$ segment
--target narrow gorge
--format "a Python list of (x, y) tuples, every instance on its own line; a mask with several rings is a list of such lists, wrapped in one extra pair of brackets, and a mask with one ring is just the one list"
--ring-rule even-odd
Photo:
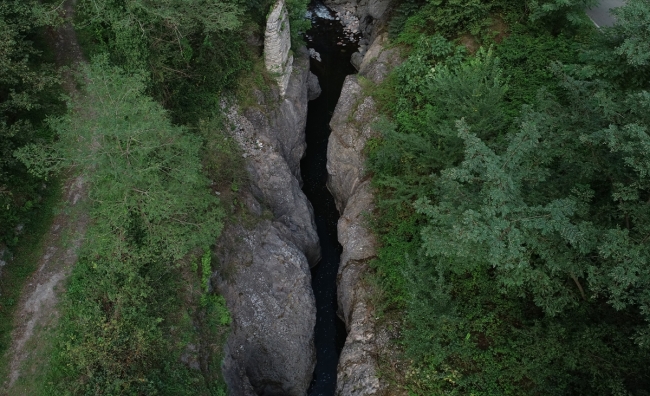
[(313, 28), (307, 32), (306, 40), (310, 48), (311, 58), (311, 70), (318, 78), (323, 91), (318, 98), (310, 102), (308, 108), (306, 132), (307, 149), (306, 154), (301, 163), (302, 174), (304, 182), (303, 191), (313, 205), (323, 257), (318, 265), (312, 269), (312, 285), (316, 301), (317, 313), (317, 320), (314, 332), (317, 360), (309, 395), (316, 396), (333, 395), (335, 390), (338, 360), (346, 335), (345, 325), (337, 315), (337, 290), (336, 286), (340, 255), (342, 250), (337, 238), (337, 224), (339, 216), (334, 199), (326, 186), (327, 176), (326, 164), (327, 160), (327, 147), (330, 134), (329, 123), (340, 94), (345, 77), (356, 71), (350, 63), (351, 55), (357, 47), (355, 35), (346, 33), (336, 14), (321, 3), (314, 2), (310, 7), (309, 14)]
[(367, 270), (366, 261), (374, 256), (374, 241), (364, 222), (364, 213), (372, 212), (372, 198), (363, 169), (363, 147), (371, 132), (370, 125), (375, 116), (371, 98), (363, 98), (358, 85), (355, 67), (377, 83), (386, 74), (388, 57), (382, 54), (381, 44), (385, 38), (374, 34), (375, 21), (368, 11), (372, 7), (348, 3), (330, 8), (319, 2), (311, 3), (308, 13), (313, 28), (304, 35), (308, 47), (291, 52), (287, 12), (283, 0), (276, 3), (268, 17), (264, 41), (265, 65), (278, 84), (268, 93), (256, 91), (256, 104), (241, 110), (236, 103), (222, 105), (231, 125), (231, 135), (241, 147), (249, 182), (240, 192), (248, 216), (227, 226), (217, 245), (218, 268), (213, 277), (213, 285), (225, 297), (233, 318), (232, 332), (227, 342), (223, 367), (224, 377), (233, 395), (356, 395), (375, 394), (380, 389), (375, 360), (374, 327), (361, 276)]
[(390, 396), (459, 394), (650, 395), (650, 284), (650, 29), (650, 0), (429, 1), (425, 0), (113, 0), (13, 0), (0, 5), (1, 62), (0, 89), (0, 351), (0, 396), (108, 394), (191, 396)]

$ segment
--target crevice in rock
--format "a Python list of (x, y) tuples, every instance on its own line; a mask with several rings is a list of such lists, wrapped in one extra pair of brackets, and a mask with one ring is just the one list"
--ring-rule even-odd
[(312, 20), (312, 29), (306, 33), (307, 44), (310, 49), (311, 58), (310, 62), (311, 70), (318, 78), (322, 91), (319, 97), (309, 103), (306, 132), (307, 150), (301, 164), (303, 191), (313, 206), (322, 255), (320, 263), (312, 269), (312, 285), (316, 301), (317, 315), (315, 330), (315, 342), (317, 354), (317, 362), (309, 392), (309, 396), (327, 396), (334, 395), (336, 387), (337, 367), (339, 356), (345, 342), (346, 332), (345, 325), (337, 314), (337, 274), (342, 248), (338, 241), (337, 226), (339, 216), (334, 199), (326, 187), (327, 175), (327, 149), (330, 132), (329, 122), (337, 103), (346, 76), (356, 72), (349, 60), (358, 47), (355, 40), (359, 37), (349, 30), (346, 31), (334, 13), (319, 2), (313, 1), (310, 6), (309, 16)]

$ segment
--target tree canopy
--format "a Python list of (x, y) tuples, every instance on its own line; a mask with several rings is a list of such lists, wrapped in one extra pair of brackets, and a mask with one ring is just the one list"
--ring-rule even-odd
[[(618, 24), (600, 31), (583, 24), (571, 28), (573, 7), (584, 7), (584, 2), (546, 2), (530, 9), (528, 26), (513, 26), (511, 35), (471, 55), (440, 36), (421, 34), (407, 60), (395, 70), (387, 85), (394, 91), (382, 104), (390, 113), (389, 119), (377, 125), (383, 136), (371, 146), (369, 163), (378, 192), (379, 216), (374, 226), (384, 242), (375, 265), (394, 309), (406, 311), (404, 346), (413, 363), (407, 385), (418, 394), (644, 394), (650, 384), (647, 372), (650, 325), (650, 210), (650, 150), (646, 35), (650, 20), (646, 1), (631, 1), (617, 12)], [(566, 16), (565, 28), (558, 29), (557, 14)]]

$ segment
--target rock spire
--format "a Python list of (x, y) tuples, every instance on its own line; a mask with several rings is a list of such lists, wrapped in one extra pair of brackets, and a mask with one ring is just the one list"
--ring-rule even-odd
[(278, 0), (273, 7), (267, 20), (264, 45), (264, 53), (265, 67), (275, 78), (279, 86), (281, 95), (284, 97), (292, 70), (293, 60), (293, 56), (290, 52), (291, 44), (289, 19), (284, 0)]

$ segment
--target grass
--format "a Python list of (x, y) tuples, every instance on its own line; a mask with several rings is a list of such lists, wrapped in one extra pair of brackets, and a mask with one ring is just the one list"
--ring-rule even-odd
[[(253, 60), (252, 65), (252, 71), (240, 74), (235, 92), (235, 96), (237, 103), (241, 109), (254, 108), (256, 107), (274, 105), (274, 99), (271, 94), (271, 87), (277, 85), (273, 75), (266, 69), (263, 56), (251, 54), (250, 57)], [(251, 48), (251, 53), (254, 51)]]
[(21, 372), (30, 374), (28, 375), (20, 375), (16, 381), (8, 392), (6, 396), (15, 396), (34, 395), (41, 394), (41, 388), (44, 382), (51, 355), (55, 341), (53, 336), (56, 323), (50, 323), (46, 327), (35, 328), (34, 333), (38, 337), (33, 337), (28, 340), (24, 348), (30, 352), (21, 367)]
[[(46, 234), (50, 228), (62, 195), (61, 182), (56, 179), (47, 190), (40, 207), (34, 210), (25, 226), (24, 231), (18, 244), (14, 251), (14, 259), (4, 267), (0, 279), (0, 356), (4, 356), (11, 344), (11, 335), (14, 324), (13, 318), (24, 284), (30, 276), (38, 267), (39, 260), (42, 254)], [(0, 375), (6, 379), (9, 361), (3, 358), (0, 362)]]

